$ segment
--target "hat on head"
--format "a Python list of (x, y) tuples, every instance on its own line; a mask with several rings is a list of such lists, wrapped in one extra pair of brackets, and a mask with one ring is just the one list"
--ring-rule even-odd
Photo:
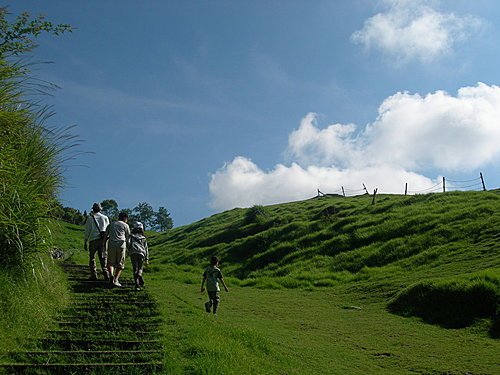
[(134, 222), (133, 226), (134, 230), (136, 228), (144, 229), (143, 225), (142, 223), (137, 221), (138, 222)]
[(100, 204), (98, 203), (93, 203), (92, 208), (92, 210), (97, 212), (102, 210), (102, 208)]

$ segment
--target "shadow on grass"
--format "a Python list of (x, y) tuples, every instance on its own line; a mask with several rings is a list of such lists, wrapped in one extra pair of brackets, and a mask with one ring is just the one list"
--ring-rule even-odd
[(406, 289), (397, 295), (388, 305), (388, 310), (393, 313), (408, 317), (415, 316), (422, 318), (427, 323), (440, 325), (445, 328), (462, 328), (470, 326), (479, 319), (491, 319), (490, 337), (499, 338), (500, 319), (499, 315), (500, 307), (500, 289), (497, 280), (480, 279), (476, 280), (453, 282), (422, 282)]

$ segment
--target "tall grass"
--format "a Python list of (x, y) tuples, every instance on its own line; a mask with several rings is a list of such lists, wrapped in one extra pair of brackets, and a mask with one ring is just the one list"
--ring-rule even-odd
[[(51, 128), (46, 124), (51, 115), (50, 109), (44, 106), (38, 96), (46, 92), (51, 86), (32, 78), (29, 65), (18, 54), (30, 51), (34, 45), (30, 37), (52, 29), (56, 34), (59, 29), (41, 18), (31, 21), (24, 15), (17, 18), (17, 23), (11, 24), (6, 20), (7, 8), (0, 8), (0, 16), (2, 27), (2, 49), (0, 53), (0, 302), (0, 351), (22, 345), (16, 338), (36, 335), (45, 327), (57, 306), (65, 303), (66, 287), (62, 277), (49, 256), (52, 243), (47, 231), (47, 221), (63, 182), (63, 165), (66, 160), (73, 157), (72, 151), (78, 144), (77, 139), (71, 134), (69, 128), (63, 129)], [(7, 33), (12, 28), (15, 32)]]
[(0, 318), (0, 354), (29, 344), (29, 341), (42, 335), (50, 325), (51, 319), (58, 309), (67, 303), (69, 297), (66, 283), (61, 271), (50, 257), (46, 255), (39, 255), (37, 260), (30, 264), (30, 268), (23, 279), (13, 272), (3, 269), (0, 273)]
[(69, 129), (51, 129), (44, 125), (50, 114), (49, 110), (28, 99), (25, 93), (26, 87), (33, 84), (26, 75), (27, 71), (25, 67), (0, 61), (0, 268), (17, 269), (16, 274), (25, 270), (41, 250), (42, 241), (39, 233), (41, 229), (41, 219), (48, 217), (53, 206), (62, 183), (63, 162), (71, 154), (65, 153), (77, 145), (76, 138), (69, 133)]

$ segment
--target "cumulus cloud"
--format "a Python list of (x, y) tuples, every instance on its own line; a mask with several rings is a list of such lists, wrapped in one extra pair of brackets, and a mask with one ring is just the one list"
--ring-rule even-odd
[(307, 198), (313, 196), (318, 188), (327, 193), (338, 192), (343, 185), (349, 194), (360, 193), (364, 183), (371, 193), (374, 188), (386, 193), (404, 193), (405, 182), (413, 192), (431, 188), (438, 181), (424, 176), (425, 170), (434, 169), (445, 171), (470, 171), (494, 160), (500, 156), (500, 87), (479, 83), (475, 86), (461, 88), (455, 97), (442, 91), (422, 95), (399, 92), (385, 99), (379, 107), (378, 117), (360, 130), (353, 124), (332, 124), (321, 130), (317, 124), (317, 114), (308, 113), (297, 128), (290, 133), (286, 153), (290, 165), (279, 164), (269, 171), (264, 171), (248, 158), (240, 155), (213, 174), (209, 187), (212, 198), (211, 205), (217, 209), (227, 209), (235, 207), (246, 207), (256, 204), (268, 204)]
[(499, 153), (500, 126), (498, 122), (500, 114), (500, 88), (494, 85), (490, 86), (479, 82), (477, 86), (460, 88), (456, 97), (440, 90), (423, 96), (406, 92), (400, 92), (385, 99), (379, 107), (377, 119), (359, 132), (354, 124), (333, 124), (322, 130), (316, 127), (316, 114), (308, 114), (302, 121), (298, 129), (292, 132), (289, 138), (287, 156), (303, 165), (338, 166), (345, 168), (359, 168), (380, 164), (387, 164), (418, 171), (431, 168), (436, 168), (448, 171), (476, 168), (495, 157)]
[(238, 156), (231, 162), (226, 164), (212, 176), (209, 188), (212, 198), (211, 205), (214, 209), (223, 210), (239, 207), (249, 207), (256, 204), (266, 205), (310, 198), (316, 194), (316, 189), (320, 188), (322, 192), (342, 194), (341, 188), (345, 186), (344, 190), (347, 195), (358, 195), (364, 193), (363, 183), (371, 194), (375, 187), (380, 192), (391, 192), (403, 194), (405, 189), (405, 182), (413, 189), (425, 189), (435, 185), (434, 181), (421, 175), (400, 168), (387, 165), (380, 165), (375, 168), (370, 167), (359, 169), (339, 169), (335, 167), (325, 167), (309, 166), (305, 168), (295, 163), (288, 167), (282, 164), (276, 165), (273, 170), (266, 172), (246, 157)]
[(368, 126), (363, 135), (368, 146), (367, 153), (375, 162), (382, 162), (416, 170), (423, 170), (429, 168), (437, 168), (447, 171), (472, 170), (490, 161), (500, 153), (500, 125), (498, 120), (500, 115), (500, 88), (494, 85), (490, 86), (480, 83), (474, 87), (460, 88), (456, 97), (440, 91), (423, 96), (416, 94), (398, 93), (386, 99), (379, 108), (379, 115), (376, 121)]
[(364, 45), (368, 49), (377, 49), (401, 62), (412, 60), (418, 60), (422, 62), (429, 62), (452, 51), (454, 44), (465, 39), (482, 28), (483, 22), (480, 18), (469, 15), (459, 16), (452, 13), (442, 13), (428, 5), (429, 1), (401, 0), (387, 0), (383, 2), (389, 7), (386, 12), (377, 14), (365, 21), (362, 29), (355, 32), (350, 36), (353, 43)]

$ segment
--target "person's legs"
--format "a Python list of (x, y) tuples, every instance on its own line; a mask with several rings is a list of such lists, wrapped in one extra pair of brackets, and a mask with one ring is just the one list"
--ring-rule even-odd
[(106, 241), (101, 239), (100, 244), (100, 245), (98, 249), (98, 254), (103, 276), (105, 280), (109, 280), (109, 274), (107, 268), (107, 254)]
[(109, 282), (110, 284), (114, 284), (114, 267), (110, 265), (109, 267), (108, 265)]
[(219, 292), (214, 292), (214, 295), (212, 300), (213, 310), (213, 314), (216, 314), (219, 304), (220, 300)]
[(115, 263), (115, 269), (116, 267), (114, 278), (114, 285), (117, 286), (122, 286), (119, 282), (119, 278), (124, 268), (125, 258), (125, 254), (126, 246), (124, 243), (121, 247), (117, 247), (116, 255), (116, 259), (117, 263)]
[(207, 291), (208, 297), (209, 299), (210, 300), (205, 303), (205, 309), (207, 313), (210, 313), (211, 311), (213, 295), (213, 292), (211, 292)]
[(121, 286), (121, 284), (119, 282), (119, 278), (122, 272), (122, 269), (116, 268), (115, 274), (114, 277), (114, 285), (117, 286)]
[(138, 259), (138, 254), (131, 254), (130, 258), (131, 260), (133, 271), (133, 275), (135, 287), (137, 288), (139, 287), (138, 272), (138, 266), (139, 268)]
[(108, 245), (107, 264), (109, 275), (109, 281), (111, 285), (113, 285), (115, 280), (114, 279), (114, 272), (115, 264), (118, 262), (116, 261), (117, 255), (117, 251), (116, 245), (115, 247), (111, 241)]
[(97, 279), (97, 273), (95, 257), (96, 252), (98, 252), (99, 248), (99, 244), (100, 240), (94, 240), (89, 242), (89, 247), (88, 245), (89, 253), (89, 263), (90, 279), (95, 280)]
[(142, 255), (138, 255), (137, 274), (137, 278), (139, 285), (139, 286), (143, 287), (144, 285), (143, 272), (144, 262), (144, 258)]

